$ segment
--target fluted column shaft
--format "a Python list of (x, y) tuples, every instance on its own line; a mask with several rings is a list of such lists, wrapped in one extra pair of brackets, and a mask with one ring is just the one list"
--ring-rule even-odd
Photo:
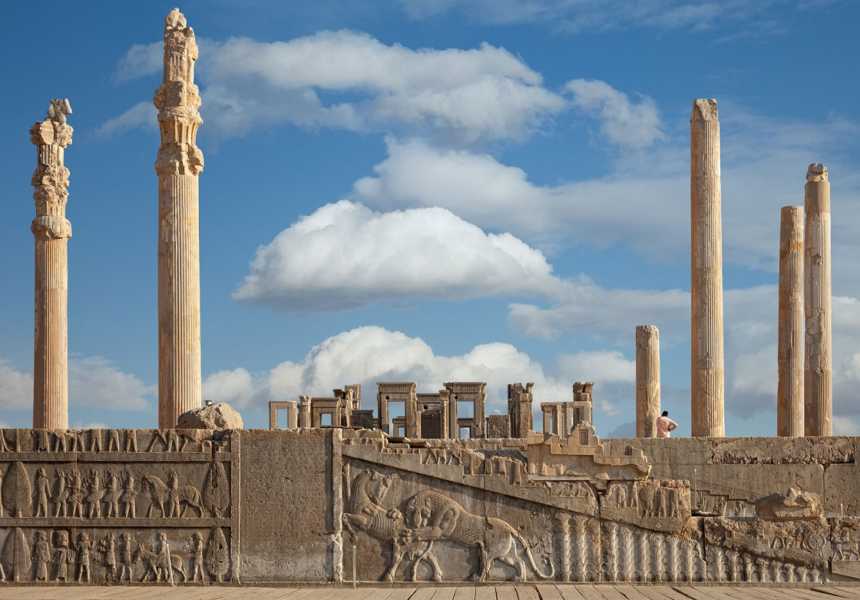
[(636, 327), (635, 335), (636, 351), (635, 359), (636, 363), (636, 437), (656, 437), (656, 420), (660, 413), (661, 392), (660, 387), (660, 364), (659, 331), (655, 325), (642, 325)]
[(778, 349), (778, 384), (777, 435), (795, 437), (804, 435), (804, 285), (803, 281), (804, 253), (804, 207), (787, 206), (781, 208), (779, 268)]
[(37, 146), (37, 165), (32, 177), (36, 215), (30, 226), (35, 242), (34, 362), (33, 383), (33, 427), (39, 429), (68, 429), (68, 272), (67, 245), (72, 233), (71, 224), (64, 215), (68, 198), (69, 171), (64, 164), (64, 149), (72, 143), (73, 128), (65, 121), (71, 110), (68, 100), (52, 100), (46, 120), (36, 123), (30, 130), (31, 142)]
[(804, 429), (807, 436), (832, 436), (832, 313), (831, 268), (831, 220), (829, 176), (826, 167), (820, 164), (811, 164), (808, 169), (805, 190), (805, 240), (804, 267), (805, 289), (805, 316)]
[(691, 431), (693, 436), (723, 437), (725, 433), (724, 418), (724, 357), (721, 202), (720, 163), (720, 132), (716, 99), (694, 101), (691, 119), (691, 410)]
[(161, 142), (155, 167), (158, 177), (159, 213), (158, 266), (159, 359), (159, 408), (158, 423), (160, 428), (175, 428), (179, 415), (202, 405), (199, 246), (199, 197), (198, 176), (203, 167), (203, 154), (196, 145), (196, 133), (202, 121), (198, 111), (201, 102), (197, 87), (194, 83), (194, 66), (198, 56), (195, 36), (182, 13), (175, 9), (166, 16), (164, 35), (164, 63), (163, 82), (153, 98), (157, 109)]
[(159, 178), (158, 304), (159, 308), (159, 428), (174, 427), (178, 416), (202, 405), (200, 317), (199, 226), (198, 177), (194, 175), (181, 175), (173, 174)]

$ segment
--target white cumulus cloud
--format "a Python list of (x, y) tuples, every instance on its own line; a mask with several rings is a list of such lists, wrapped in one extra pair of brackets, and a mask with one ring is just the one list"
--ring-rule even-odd
[[(76, 407), (115, 410), (125, 410), (140, 411), (150, 408), (156, 389), (152, 386), (148, 385), (135, 375), (121, 370), (103, 356), (78, 356), (72, 355), (69, 361), (69, 397), (70, 411), (74, 414)], [(0, 358), (0, 399), (3, 407), (12, 410), (28, 410), (32, 408), (33, 396), (33, 376), (31, 372), (17, 369)]]
[(633, 369), (633, 362), (617, 352), (583, 352), (559, 358), (559, 368), (549, 374), (541, 363), (511, 344), (497, 342), (476, 345), (462, 355), (440, 356), (421, 338), (375, 326), (365, 326), (342, 332), (324, 340), (310, 350), (301, 362), (282, 362), (270, 370), (256, 375), (249, 381), (243, 368), (208, 376), (205, 385), (208, 390), (229, 379), (237, 391), (235, 395), (252, 394), (258, 406), (269, 400), (295, 400), (301, 394), (330, 395), (332, 389), (357, 382), (363, 385), (364, 407), (375, 408), (376, 383), (387, 381), (415, 381), (420, 392), (435, 392), (447, 381), (484, 381), (488, 383), (487, 413), (506, 411), (507, 384), (518, 382), (535, 382), (535, 410), (541, 401), (570, 401), (572, 377), (596, 382), (595, 397), (599, 413), (605, 418), (617, 413), (617, 402), (632, 402), (632, 381), (629, 376)]
[(280, 233), (269, 243), (258, 249), (249, 273), (234, 295), (235, 299), (262, 302), (285, 308), (322, 310), (346, 308), (373, 302), (422, 297), (437, 298), (464, 298), (490, 295), (547, 293), (561, 286), (542, 253), (509, 234), (489, 234), (442, 208), (422, 208), (380, 213), (348, 200), (321, 207)]

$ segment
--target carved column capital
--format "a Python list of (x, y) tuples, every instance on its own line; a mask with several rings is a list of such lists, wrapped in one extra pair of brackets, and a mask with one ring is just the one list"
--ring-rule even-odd
[(68, 239), (72, 237), (72, 227), (70, 221), (64, 217), (52, 215), (37, 216), (31, 223), (31, 231), (37, 239), (45, 240)]
[(194, 67), (199, 54), (193, 29), (187, 25), (186, 17), (177, 9), (173, 9), (166, 17), (164, 31), (163, 82), (154, 95), (153, 102), (158, 110), (158, 119), (161, 138), (161, 144), (155, 166), (158, 175), (192, 174), (197, 175), (202, 171), (204, 162), (202, 153), (196, 144), (196, 133), (202, 121), (199, 112), (201, 100), (198, 88), (194, 82)]
[[(36, 219), (31, 227), (34, 233), (38, 231), (48, 231), (48, 239), (70, 236), (70, 226), (66, 226), (65, 211), (67, 201), (70, 172), (64, 165), (64, 149), (72, 143), (73, 129), (67, 122), (67, 117), (71, 112), (71, 107), (67, 99), (55, 99), (50, 102), (47, 116), (43, 121), (37, 122), (30, 128), (30, 140), (37, 148), (37, 164), (31, 179), (34, 190), (33, 196), (35, 204)], [(45, 222), (44, 217), (52, 217)]]

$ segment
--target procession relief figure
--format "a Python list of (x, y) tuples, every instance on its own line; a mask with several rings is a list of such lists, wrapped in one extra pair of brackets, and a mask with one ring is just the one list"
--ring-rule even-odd
[(69, 495), (71, 507), (71, 514), (68, 516), (83, 518), (83, 502), (84, 496), (82, 476), (76, 466), (71, 473), (67, 474), (68, 482)]
[(168, 511), (168, 517), (180, 517), (180, 497), (178, 477), (177, 473), (175, 471), (171, 471), (169, 478), (167, 491)]
[(68, 482), (66, 474), (62, 470), (58, 469), (55, 471), (56, 481), (56, 494), (54, 497), (55, 507), (55, 517), (64, 517), (69, 516), (67, 512), (69, 496)]
[(77, 551), (78, 569), (78, 576), (77, 581), (80, 583), (84, 581), (91, 583), (92, 574), (91, 565), (92, 544), (88, 532), (81, 532), (78, 537)]
[(172, 585), (175, 585), (172, 560), (170, 549), (166, 534), (163, 532), (158, 533), (159, 547), (157, 565), (158, 579), (162, 577)]
[(90, 474), (89, 483), (89, 493), (87, 497), (88, 515), (88, 519), (101, 518), (101, 502), (104, 492), (102, 489), (101, 476), (98, 471), (92, 470)]
[(105, 517), (119, 517), (119, 502), (122, 492), (120, 488), (120, 483), (118, 475), (116, 473), (108, 471), (105, 475), (106, 488), (103, 496), (105, 507)]
[(124, 577), (128, 583), (132, 583), (134, 566), (133, 556), (134, 552), (134, 538), (132, 534), (124, 532), (120, 535), (120, 565), (119, 582), (121, 583)]
[(117, 582), (116, 538), (114, 532), (110, 531), (106, 537), (101, 540), (101, 550), (104, 558), (103, 563), (106, 569), (106, 579), (110, 582)]
[(136, 498), (139, 492), (136, 486), (134, 474), (127, 470), (126, 474), (122, 496), (122, 500), (125, 507), (125, 511), (124, 516), (127, 518), (136, 518)]
[(94, 429), (90, 431), (90, 452), (102, 452), (102, 441), (101, 430)]
[(125, 430), (126, 435), (125, 452), (138, 452), (137, 439), (135, 430)]
[(204, 540), (200, 533), (195, 531), (192, 536), (189, 546), (189, 550), (193, 556), (192, 563), (192, 581), (197, 583), (199, 575), (199, 582), (206, 582), (204, 566)]
[(7, 453), (11, 451), (7, 443), (5, 435), (5, 430), (0, 429), (0, 452), (7, 452)]
[(69, 582), (69, 568), (74, 566), (74, 552), (70, 547), (69, 536), (67, 532), (62, 530), (55, 533), (56, 537), (54, 556), (55, 557), (56, 571), (55, 581)]
[(119, 452), (121, 447), (120, 442), (120, 431), (116, 429), (110, 429), (108, 435), (108, 439), (107, 452)]
[(41, 531), (36, 531), (34, 537), (34, 543), (33, 558), (35, 566), (34, 577), (35, 581), (48, 581), (48, 569), (51, 559), (51, 549), (45, 532)]
[(39, 430), (33, 430), (34, 451), (39, 452), (45, 452), (50, 450), (50, 437), (51, 432), (47, 430), (41, 429)]
[(40, 467), (37, 471), (36, 475), (35, 484), (37, 500), (37, 504), (35, 516), (38, 517), (49, 517), (49, 510), (48, 505), (50, 494), (50, 484), (44, 467)]

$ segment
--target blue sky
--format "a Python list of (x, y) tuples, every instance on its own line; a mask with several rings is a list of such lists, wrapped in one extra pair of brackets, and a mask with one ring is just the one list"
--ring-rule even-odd
[[(534, 380), (538, 401), (568, 400), (573, 380), (594, 380), (598, 433), (629, 434), (633, 417), (633, 326), (655, 322), (662, 331), (663, 403), (689, 433), (689, 110), (694, 97), (717, 97), (722, 125), (728, 435), (772, 435), (775, 430), (776, 352), (776, 267), (779, 206), (800, 203), (807, 163), (828, 163), (832, 180), (836, 431), (860, 432), (860, 283), (853, 272), (860, 256), (860, 203), (858, 73), (860, 6), (850, 2), (644, 0), (640, 3), (554, 0), (422, 0), (292, 3), (215, 1), (181, 4), (201, 46), (197, 80), (202, 92), (201, 267), (205, 396), (237, 405), (251, 428), (266, 426), (265, 403), (362, 381), (366, 407), (375, 404), (375, 381), (414, 379), (425, 392), (453, 379), (489, 381), (491, 413), (503, 409), (506, 383)], [(0, 423), (29, 426), (32, 389), (32, 172), (35, 156), (26, 132), (54, 96), (70, 98), (75, 138), (65, 157), (72, 174), (68, 214), (75, 232), (70, 244), (71, 423), (150, 427), (156, 422), (156, 179), (153, 166), (158, 143), (151, 97), (159, 82), (161, 25), (172, 3), (3, 3), (0, 76), (7, 84), (0, 113), (0, 194), (5, 200), (0, 239), (5, 274), (0, 328)]]

